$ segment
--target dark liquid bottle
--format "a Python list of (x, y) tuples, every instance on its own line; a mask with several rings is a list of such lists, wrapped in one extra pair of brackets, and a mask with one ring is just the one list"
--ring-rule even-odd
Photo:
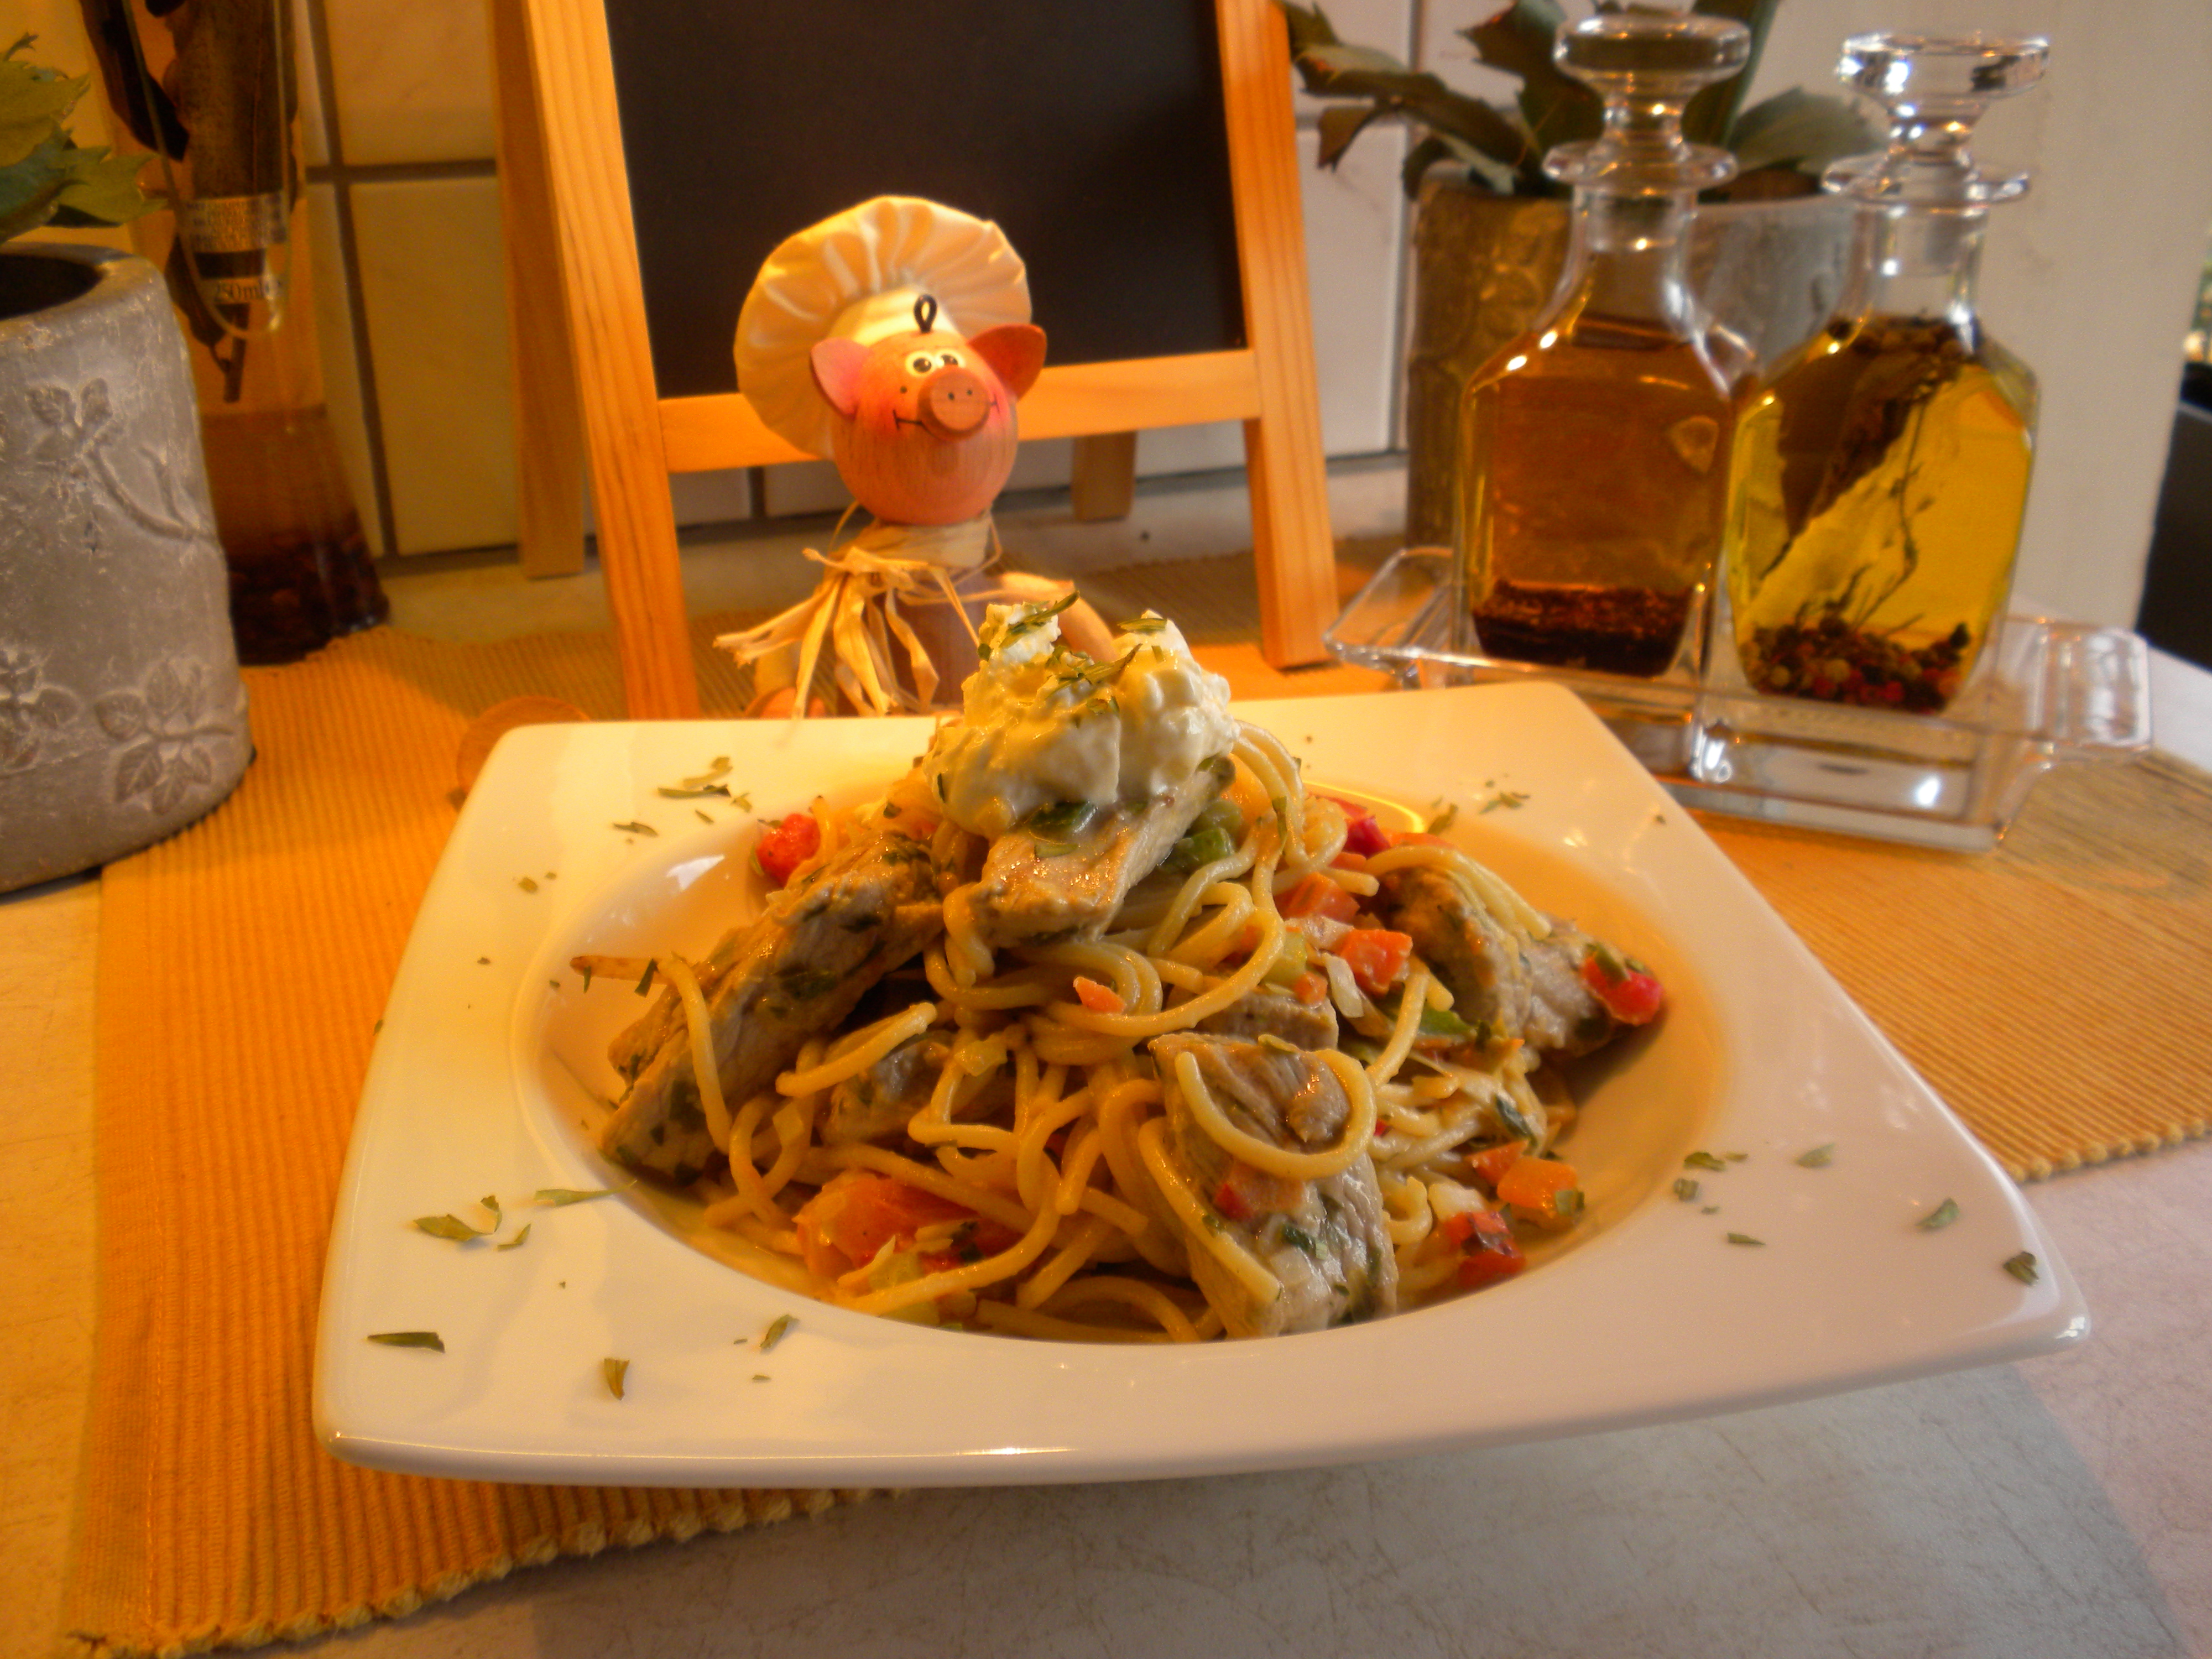
[(1689, 290), (1686, 273), (1687, 225), (1697, 191), (1728, 179), (1734, 165), (1725, 153), (1686, 144), (1680, 133), (1681, 109), (1697, 89), (1742, 67), (1746, 31), (1724, 19), (1618, 12), (1561, 28), (1554, 57), (1606, 98), (1606, 132), (1592, 143), (1560, 146), (1547, 158), (1547, 171), (1575, 185), (1572, 233), (1562, 280), (1539, 319), (1472, 376), (1462, 401), (1459, 572), (1479, 650), (1493, 658), (1643, 678), (1695, 675), (1703, 608), (1723, 527), (1736, 398), (1751, 360), (1743, 344), (1711, 325)]

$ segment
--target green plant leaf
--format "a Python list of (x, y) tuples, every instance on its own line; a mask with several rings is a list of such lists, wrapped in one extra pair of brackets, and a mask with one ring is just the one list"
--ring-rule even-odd
[(1735, 76), (1704, 89), (1692, 99), (1685, 112), (1684, 133), (1690, 143), (1721, 145), (1733, 148), (1737, 112), (1755, 76), (1779, 0), (1697, 0), (1691, 10), (1699, 15), (1728, 18), (1744, 24), (1751, 34), (1744, 67)]
[(70, 78), (16, 58), (13, 54), (29, 45), (33, 37), (27, 34), (18, 40), (0, 60), (0, 167), (11, 167), (25, 159), (49, 138), (59, 135), (60, 125), (89, 85), (89, 76)]
[(1552, 57), (1558, 31), (1565, 16), (1553, 0), (1516, 0), (1512, 5), (1461, 33), (1474, 46), (1481, 62), (1522, 82), (1516, 103), (1537, 158), (1558, 144), (1595, 137), (1602, 126), (1602, 103), (1595, 93), (1559, 70)]
[(1741, 112), (1735, 123), (1733, 143), (1743, 173), (1773, 165), (1788, 165), (1815, 175), (1831, 161), (1881, 147), (1881, 134), (1858, 108), (1840, 98), (1794, 88), (1765, 100)]
[(121, 224), (154, 210), (155, 204), (138, 188), (137, 175), (149, 157), (145, 154), (114, 155), (104, 149), (78, 149), (70, 156), (69, 179), (61, 191), (56, 217), (57, 222), (76, 226)]
[(1353, 139), (1378, 117), (1382, 111), (1371, 105), (1366, 106), (1334, 106), (1322, 111), (1319, 118), (1319, 166), (1335, 168)]

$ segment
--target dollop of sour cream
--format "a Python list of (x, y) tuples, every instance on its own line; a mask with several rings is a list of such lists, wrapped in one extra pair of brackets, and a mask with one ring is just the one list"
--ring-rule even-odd
[(1040, 808), (1078, 800), (1102, 807), (1145, 799), (1185, 782), (1208, 760), (1228, 752), (1237, 737), (1226, 679), (1198, 665), (1176, 625), (1149, 612), (1115, 638), (1110, 659), (1099, 663), (1061, 644), (1056, 612), (1049, 606), (993, 606), (979, 630), (980, 666), (964, 684), (963, 715), (937, 732), (921, 768), (951, 821), (972, 832), (995, 838)]

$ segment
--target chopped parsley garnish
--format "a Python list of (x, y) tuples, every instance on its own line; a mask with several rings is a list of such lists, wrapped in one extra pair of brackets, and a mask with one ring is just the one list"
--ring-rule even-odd
[(1794, 1162), (1801, 1167), (1814, 1169), (1826, 1167), (1832, 1160), (1836, 1143), (1827, 1143), (1809, 1150), (1798, 1157)]
[(510, 1251), (522, 1246), (527, 1239), (531, 1231), (531, 1224), (526, 1223), (514, 1238), (494, 1247), (495, 1250), (501, 1252)]
[(1929, 1231), (1939, 1231), (1956, 1222), (1960, 1217), (1961, 1212), (1954, 1200), (1947, 1197), (1936, 1208), (1923, 1218), (1916, 1224), (1921, 1230)]
[(635, 988), (635, 994), (642, 996), (647, 994), (653, 981), (658, 969), (657, 959), (648, 959), (646, 968)]
[(662, 786), (658, 787), (657, 793), (663, 797), (672, 799), (694, 799), (714, 796), (727, 799), (731, 793), (726, 786), (720, 784), (707, 784), (697, 787)]
[(611, 1194), (615, 1189), (573, 1189), (552, 1188), (538, 1189), (533, 1195), (534, 1201), (540, 1206), (556, 1207), (586, 1201)]
[(1734, 1245), (1763, 1247), (1765, 1243), (1764, 1240), (1745, 1234), (1731, 1231), (1725, 1235), (1726, 1242)]
[(526, 893), (536, 893), (538, 890), (538, 883), (532, 878), (525, 874), (518, 878), (518, 886)]
[(650, 825), (639, 821), (616, 822), (611, 827), (627, 833), (644, 835), (649, 836), (657, 836), (658, 831)]
[(1695, 1201), (1700, 1190), (1700, 1184), (1697, 1180), (1687, 1177), (1677, 1177), (1673, 1183), (1673, 1191), (1678, 1200), (1686, 1203)]
[(1261, 1048), (1280, 1053), (1295, 1054), (1300, 1052), (1297, 1046), (1271, 1031), (1260, 1034), (1257, 1042)]
[(1433, 815), (1426, 823), (1426, 833), (1443, 834), (1455, 820), (1458, 811), (1456, 804), (1445, 804), (1440, 799), (1434, 805)]
[(1540, 1138), (1535, 1130), (1509, 1096), (1502, 1092), (1493, 1095), (1492, 1107), (1508, 1133), (1528, 1142), (1533, 1150)]
[(1059, 840), (1079, 834), (1098, 811), (1092, 803), (1079, 799), (1060, 801), (1037, 809), (1028, 815), (1020, 826), (1038, 839)]
[(1500, 791), (1487, 800), (1478, 809), (1479, 815), (1486, 814), (1496, 810), (1514, 810), (1522, 805), (1529, 798), (1526, 793), (1511, 791)]
[(1698, 1151), (1687, 1155), (1683, 1161), (1685, 1167), (1723, 1172), (1728, 1165), (1722, 1158), (1708, 1152)]
[(795, 1316), (787, 1313), (780, 1316), (769, 1325), (759, 1340), (758, 1351), (764, 1354), (773, 1350), (789, 1331), (795, 1322)]
[(1126, 635), (1152, 634), (1161, 632), (1167, 625), (1167, 618), (1148, 614), (1117, 623), (1118, 632)]
[(617, 1400), (623, 1399), (625, 1394), (626, 1374), (630, 1363), (627, 1358), (610, 1358), (602, 1359), (602, 1374), (609, 1390)]
[(446, 1350), (441, 1336), (434, 1331), (395, 1331), (369, 1334), (366, 1340), (383, 1345), (401, 1347), (425, 1348), (442, 1352)]
[(481, 1229), (474, 1227), (450, 1214), (416, 1218), (411, 1224), (417, 1229), (435, 1237), (459, 1243), (468, 1243), (484, 1237), (495, 1229)]
[(2007, 1259), (2001, 1264), (2003, 1270), (2024, 1284), (2035, 1284), (2039, 1279), (2038, 1260), (2033, 1253), (2023, 1250)]

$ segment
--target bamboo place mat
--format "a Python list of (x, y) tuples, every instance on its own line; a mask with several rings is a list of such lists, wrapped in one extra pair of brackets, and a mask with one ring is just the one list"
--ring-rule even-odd
[[(437, 644), (385, 629), (337, 643), (301, 665), (248, 672), (258, 756), (237, 793), (201, 824), (106, 872), (99, 950), (97, 1133), (100, 1304), (78, 1542), (67, 1592), (68, 1626), (96, 1654), (180, 1653), (301, 1637), (406, 1612), (523, 1565), (820, 1511), (860, 1493), (557, 1488), (406, 1478), (345, 1466), (321, 1452), (310, 1427), (312, 1345), (329, 1218), (372, 1032), (426, 882), (451, 827), (456, 745), (476, 714), (519, 694), (556, 695), (603, 719), (621, 712), (615, 657), (604, 635), (555, 635), (493, 644)], [(1715, 835), (1941, 1091), (2018, 1174), (2039, 1174), (2201, 1133), (2212, 1037), (2197, 990), (2212, 979), (2212, 791), (2204, 777), (2154, 762), (2046, 781), (2002, 852), (1974, 860), (1709, 822)], [(1342, 667), (1286, 677), (1267, 669), (1249, 644), (1201, 647), (1244, 696), (1375, 689), (1380, 677)], [(735, 673), (707, 656), (705, 702), (726, 712), (744, 700)], [(1221, 640), (1218, 617), (1194, 631)]]

